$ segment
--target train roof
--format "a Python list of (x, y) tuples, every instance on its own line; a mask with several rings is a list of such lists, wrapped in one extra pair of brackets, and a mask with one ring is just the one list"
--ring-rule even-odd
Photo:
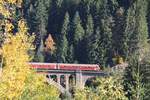
[(43, 65), (56, 64), (67, 65), (78, 66), (76, 65), (81, 66), (86, 66), (84, 65), (89, 66), (100, 66), (97, 64), (76, 64), (64, 63), (45, 63), (33, 62), (29, 62), (29, 64), (38, 64)]

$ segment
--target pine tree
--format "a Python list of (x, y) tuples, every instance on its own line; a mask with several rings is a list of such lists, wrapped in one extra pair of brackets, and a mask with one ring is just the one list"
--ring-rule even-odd
[(74, 63), (74, 49), (73, 45), (72, 45), (68, 47), (67, 55), (66, 59), (68, 63)]
[(104, 0), (95, 0), (97, 1), (94, 0), (91, 5), (91, 13), (93, 17), (94, 23), (94, 29), (96, 30), (97, 27), (101, 25), (100, 24), (99, 19), (101, 19), (100, 15), (102, 14), (101, 11), (101, 9), (103, 5)]
[(145, 93), (145, 88), (142, 80), (143, 78), (143, 76), (141, 72), (141, 68), (145, 66), (142, 66), (141, 62), (139, 60), (139, 56), (137, 51), (136, 53), (135, 53), (131, 56), (130, 57), (129, 65), (126, 70), (124, 78), (124, 81), (125, 91), (127, 91), (127, 97), (130, 99), (139, 100), (143, 100)]
[(83, 56), (80, 54), (83, 50), (83, 45), (81, 44), (83, 40), (85, 33), (85, 32), (81, 24), (81, 22), (80, 17), (78, 12), (76, 12), (76, 13), (73, 20), (73, 27), (72, 25), (73, 29), (73, 41), (75, 52), (75, 60), (79, 61), (77, 62), (82, 62), (79, 60), (81, 60)]
[[(84, 52), (82, 52), (83, 60), (82, 58), (83, 63), (88, 63), (88, 58), (87, 60), (88, 56), (88, 48), (89, 50), (88, 46), (88, 42), (90, 41), (88, 41), (94, 33), (94, 25), (92, 15), (88, 15), (86, 26), (85, 34), (84, 38), (82, 42), (83, 43), (81, 44), (85, 46), (83, 48)], [(85, 60), (85, 58), (86, 58), (86, 59)]]
[(44, 62), (44, 47), (43, 40), (41, 40), (40, 46), (39, 46), (35, 55), (34, 60), (36, 62)]
[(64, 63), (68, 61), (66, 61), (67, 57), (68, 46), (70, 46), (68, 44), (67, 35), (69, 31), (69, 15), (70, 14), (66, 13), (64, 21), (61, 32), (60, 37), (58, 42), (57, 51), (57, 56), (58, 60), (57, 58), (58, 61), (56, 62), (62, 63), (63, 62)]
[(34, 0), (32, 2), (28, 0), (24, 0), (23, 2), (23, 6), (24, 16), (27, 21), (28, 26), (29, 28), (29, 32), (31, 32), (31, 33), (36, 31), (37, 29), (37, 18), (35, 17), (36, 15), (35, 2)]
[(109, 17), (105, 16), (104, 19), (101, 20), (102, 25), (101, 28), (102, 29), (100, 32), (100, 28), (97, 28), (96, 33), (95, 33), (93, 38), (89, 39), (87, 47), (88, 55), (88, 63), (97, 63), (101, 65), (103, 67), (105, 67), (107, 63), (109, 56), (112, 44), (111, 43), (112, 39), (112, 35), (110, 26), (109, 19), (106, 19)]
[(80, 14), (80, 15), (83, 25), (84, 30), (86, 28), (86, 24), (88, 19), (88, 15), (90, 14), (90, 7), (92, 0), (81, 0), (78, 6), (78, 10)]
[(125, 33), (127, 37), (125, 40), (127, 41), (127, 45), (125, 45), (127, 49), (128, 53), (125, 54), (129, 55), (135, 52), (139, 52), (140, 53), (140, 57), (141, 59), (143, 55), (146, 50), (145, 47), (147, 46), (148, 38), (148, 29), (146, 19), (146, 13), (147, 5), (146, 7), (147, 3), (146, 0), (145, 0), (142, 2), (139, 0), (137, 0), (131, 7), (128, 11), (128, 15), (127, 22), (126, 26)]
[[(143, 77), (142, 78), (142, 83), (144, 84), (145, 90), (144, 100), (149, 100), (150, 96), (149, 91), (150, 93), (150, 51), (146, 53), (144, 59), (142, 60), (141, 67), (142, 65), (140, 72), (141, 72)], [(148, 46), (148, 48), (149, 48), (149, 47)]]
[(125, 49), (127, 48), (123, 47), (124, 45), (125, 43), (126, 45), (126, 41), (123, 40), (127, 38), (124, 33), (125, 28), (125, 24), (124, 9), (122, 8), (118, 8), (115, 15), (114, 20), (115, 20), (112, 32), (113, 32), (112, 39), (113, 37), (113, 42), (112, 40), (113, 44), (113, 49), (116, 54), (120, 56), (125, 56), (126, 52)]
[[(141, 64), (143, 61), (143, 59), (146, 55), (148, 43), (148, 30), (147, 26), (146, 17), (147, 1), (145, 0), (144, 1), (136, 0), (133, 4), (129, 9), (128, 12), (126, 28), (125, 33), (127, 37), (126, 39), (127, 43), (125, 46), (126, 46), (128, 53), (127, 51), (127, 56), (129, 60), (129, 70), (127, 70), (127, 75), (126, 77), (129, 83), (126, 83), (131, 85), (129, 89), (131, 90), (131, 93), (128, 93), (128, 97), (130, 97), (134, 99), (140, 100), (144, 98), (145, 97), (147, 97), (143, 95), (145, 94), (147, 95), (143, 89), (143, 84), (145, 85), (143, 81), (142, 80), (147, 78), (146, 76), (142, 77), (141, 76), (146, 74), (148, 70), (146, 70), (147, 69), (147, 66)], [(142, 69), (146, 69), (143, 73), (141, 73)], [(132, 59), (132, 56), (137, 58), (136, 59)], [(134, 55), (135, 53), (136, 55), (136, 56)], [(136, 57), (137, 55), (139, 57)], [(131, 59), (132, 62), (130, 62)], [(148, 85), (147, 82), (146, 85)]]
[(89, 37), (93, 34), (94, 30), (94, 26), (93, 19), (91, 14), (90, 13), (87, 17), (86, 31), (85, 34), (86, 32), (85, 37)]
[(110, 9), (108, 3), (110, 1), (105, 1), (103, 5), (103, 7), (102, 12), (103, 12), (101, 16), (101, 21), (100, 19), (101, 25), (100, 27), (101, 31), (101, 37), (100, 41), (101, 43), (100, 47), (101, 46), (100, 48), (103, 49), (100, 51), (104, 51), (100, 53), (104, 56), (102, 56), (103, 61), (102, 59), (103, 65), (101, 66), (105, 66), (111, 62), (109, 60), (111, 57), (112, 50), (111, 52), (112, 46), (112, 25), (113, 21), (112, 16), (110, 13)]
[(99, 48), (99, 42), (101, 37), (100, 36), (100, 30), (101, 29), (97, 28), (96, 32), (93, 37), (92, 37), (88, 40), (87, 49), (88, 59), (88, 63), (94, 63), (92, 64), (98, 63), (102, 63), (101, 60), (101, 56), (102, 56), (99, 51), (100, 46)]
[(48, 19), (49, 17), (48, 22), (48, 32), (50, 32), (54, 34), (59, 34), (61, 31), (61, 26), (63, 22), (64, 18), (63, 20), (64, 16), (65, 13), (63, 11), (62, 6), (63, 0), (51, 0), (50, 8), (49, 12), (49, 16)]
[(74, 39), (74, 43), (75, 45), (79, 43), (83, 38), (83, 37), (85, 34), (84, 30), (81, 23), (80, 17), (78, 12), (76, 12), (76, 13), (73, 20), (73, 31)]
[(47, 34), (47, 30), (46, 29), (48, 22), (48, 12), (45, 5), (44, 6), (45, 2), (44, 0), (37, 0), (35, 4), (36, 4), (37, 8), (36, 6), (36, 14), (37, 24), (38, 26), (36, 31), (40, 33), (40, 37), (43, 39)]

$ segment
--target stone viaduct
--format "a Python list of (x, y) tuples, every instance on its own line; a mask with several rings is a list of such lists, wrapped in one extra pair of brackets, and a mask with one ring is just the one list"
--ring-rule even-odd
[(88, 80), (92, 78), (99, 77), (107, 76), (108, 74), (106, 72), (100, 71), (76, 71), (60, 70), (39, 70), (38, 68), (37, 72), (39, 73), (42, 72), (40, 73), (45, 73), (45, 74), (47, 78), (47, 82), (52, 85), (59, 89), (62, 93), (66, 93), (65, 92), (69, 93), (69, 92), (72, 88), (76, 88), (83, 89), (87, 81)]

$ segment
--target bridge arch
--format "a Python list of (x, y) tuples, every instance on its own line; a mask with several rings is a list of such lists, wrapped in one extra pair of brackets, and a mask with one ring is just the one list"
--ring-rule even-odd
[(85, 82), (84, 87), (89, 87), (94, 86), (96, 79), (96, 77), (90, 77), (92, 78), (88, 78)]
[[(48, 84), (53, 86), (57, 88), (62, 94), (66, 94), (70, 97), (71, 97), (71, 93), (67, 90), (66, 91), (66, 87), (65, 89), (60, 83), (57, 82), (59, 82), (57, 78), (57, 80), (58, 81), (56, 81), (52, 79), (51, 78), (50, 76), (52, 75), (46, 75)], [(58, 78), (60, 77), (56, 77)]]
[[(96, 76), (84, 76), (83, 79), (82, 84), (84, 89), (85, 86), (88, 86), (88, 84), (86, 83), (91, 82), (92, 82), (92, 80), (96, 79)], [(90, 85), (90, 84), (89, 83), (89, 85)]]

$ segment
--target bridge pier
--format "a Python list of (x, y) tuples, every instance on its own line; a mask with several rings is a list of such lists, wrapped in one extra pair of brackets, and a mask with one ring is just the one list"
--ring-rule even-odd
[(60, 74), (57, 74), (57, 83), (60, 84)]
[[(74, 89), (74, 85), (76, 89), (83, 89), (88, 79), (90, 79), (94, 78), (98, 76), (101, 77), (99, 76), (103, 77), (101, 76), (107, 76), (109, 75), (105, 72), (102, 72), (98, 71), (100, 72), (84, 71), (71, 71), (73, 72), (69, 71), (65, 71), (54, 70), (50, 71), (49, 71), (47, 75), (47, 78), (49, 78), (48, 82), (50, 83), (48, 84), (52, 84), (56, 87), (62, 92), (60, 93), (65, 93), (70, 94), (70, 92), (69, 91), (73, 89)], [(55, 76), (54, 78), (51, 76)]]
[(81, 71), (77, 71), (76, 74), (76, 88), (83, 89), (84, 88), (83, 79), (82, 72)]
[(65, 82), (66, 88), (65, 86), (67, 92), (68, 90), (69, 92), (69, 76), (71, 75), (65, 75)]

